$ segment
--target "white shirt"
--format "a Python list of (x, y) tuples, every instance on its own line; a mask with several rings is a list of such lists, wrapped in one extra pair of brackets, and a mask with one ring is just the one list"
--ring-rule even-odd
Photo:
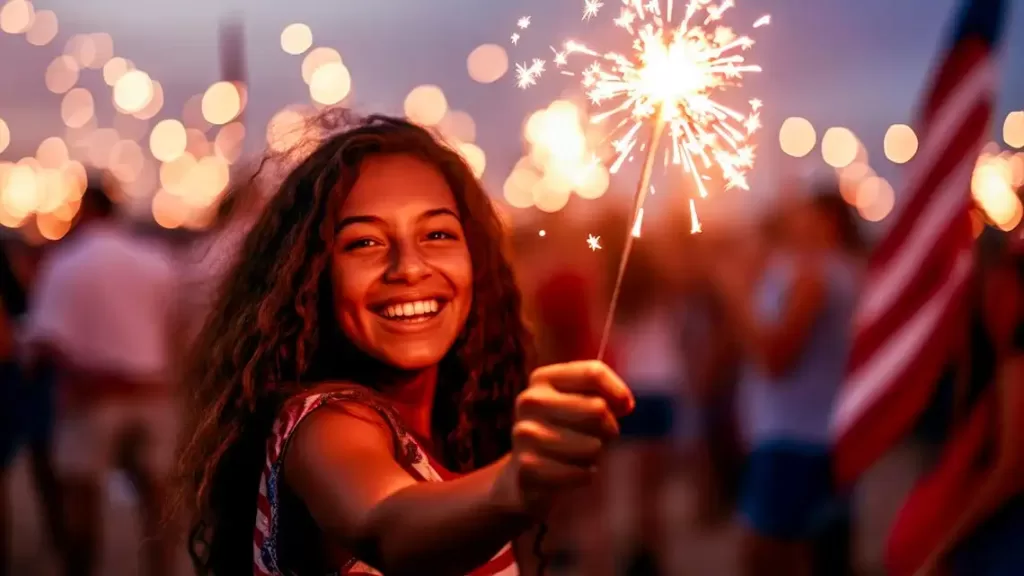
[(30, 310), (26, 325), (26, 337), (29, 342), (46, 342), (54, 346), (75, 363), (85, 368), (114, 371), (133, 377), (158, 380), (166, 376), (169, 366), (174, 298), (176, 287), (170, 252), (153, 242), (132, 234), (115, 223), (88, 223), (52, 253), (44, 264), (30, 302)]

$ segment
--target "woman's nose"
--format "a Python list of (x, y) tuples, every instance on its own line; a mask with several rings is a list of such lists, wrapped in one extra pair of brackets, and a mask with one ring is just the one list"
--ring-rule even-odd
[(390, 256), (391, 260), (388, 272), (387, 279), (393, 282), (400, 282), (410, 284), (414, 284), (429, 276), (430, 268), (419, 246), (413, 242), (398, 242), (393, 244)]

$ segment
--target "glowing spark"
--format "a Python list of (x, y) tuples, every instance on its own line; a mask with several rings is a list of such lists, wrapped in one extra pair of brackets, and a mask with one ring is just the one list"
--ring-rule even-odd
[[(738, 34), (723, 20), (736, 0), (622, 0), (621, 10), (612, 22), (626, 33), (627, 52), (620, 53), (604, 48), (592, 48), (574, 40), (564, 43), (562, 52), (553, 48), (555, 65), (561, 68), (566, 60), (587, 57), (578, 70), (587, 98), (596, 107), (590, 122), (609, 126), (612, 155), (609, 171), (616, 174), (627, 160), (656, 153), (663, 143), (666, 162), (678, 167), (691, 179), (700, 197), (707, 197), (707, 182), (716, 181), (707, 173), (716, 172), (726, 188), (747, 188), (746, 174), (753, 167), (754, 149), (749, 140), (761, 127), (759, 112), (764, 103), (753, 98), (744, 112), (715, 99), (741, 83), (745, 73), (762, 71), (759, 66), (748, 63), (743, 53), (755, 44), (750, 37)], [(545, 69), (524, 64), (517, 67), (517, 83), (522, 89), (535, 84)], [(601, 3), (596, 0), (584, 0), (584, 21), (595, 15)], [(666, 137), (648, 143), (645, 135), (659, 124)], [(761, 17), (755, 27), (765, 26), (771, 18)], [(685, 8), (674, 9), (676, 1)]]
[(516, 72), (517, 84), (520, 88), (524, 89), (536, 83), (536, 79), (545, 71), (545, 61), (540, 59), (534, 59), (531, 64), (527, 65), (526, 63), (516, 64)]
[(564, 51), (560, 52), (552, 46), (551, 49), (554, 54), (553, 62), (555, 63), (557, 67), (561, 67), (567, 64), (566, 52)]
[(513, 33), (510, 38), (513, 45), (517, 45), (520, 35), (517, 33)]
[(600, 236), (588, 235), (587, 242), (589, 248), (593, 251), (598, 250), (602, 248), (600, 244)]
[(638, 212), (637, 218), (635, 222), (631, 232), (633, 237), (638, 238), (641, 236), (641, 230), (643, 217), (644, 213), (644, 209), (640, 208)]
[(531, 22), (531, 16), (526, 16), (520, 18), (517, 22), (517, 26), (521, 29), (527, 29)]
[(759, 28), (766, 25), (770, 24), (771, 20), (771, 16), (767, 14), (758, 19), (753, 25), (753, 28)]
[(541, 229), (538, 234), (541, 238), (542, 237), (546, 236), (546, 231), (542, 229), (542, 231)]
[(698, 217), (694, 200), (691, 198), (689, 201), (689, 205), (691, 221), (691, 234), (701, 233), (702, 229)]

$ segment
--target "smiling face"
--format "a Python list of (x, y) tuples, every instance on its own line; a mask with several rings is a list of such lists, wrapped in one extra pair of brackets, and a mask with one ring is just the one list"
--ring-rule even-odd
[(449, 350), (465, 325), (472, 301), (472, 264), (456, 201), (442, 173), (430, 164), (408, 155), (384, 155), (368, 158), (360, 167), (359, 177), (341, 208), (331, 272), (336, 317), (346, 337), (364, 353), (390, 366), (403, 370), (421, 370), (437, 364)]

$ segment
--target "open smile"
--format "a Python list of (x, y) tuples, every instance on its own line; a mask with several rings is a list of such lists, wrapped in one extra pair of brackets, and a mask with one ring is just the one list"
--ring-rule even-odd
[(439, 298), (431, 298), (427, 299), (398, 302), (394, 302), (373, 308), (374, 313), (385, 320), (402, 324), (417, 324), (426, 322), (437, 316), (447, 306), (447, 301)]

